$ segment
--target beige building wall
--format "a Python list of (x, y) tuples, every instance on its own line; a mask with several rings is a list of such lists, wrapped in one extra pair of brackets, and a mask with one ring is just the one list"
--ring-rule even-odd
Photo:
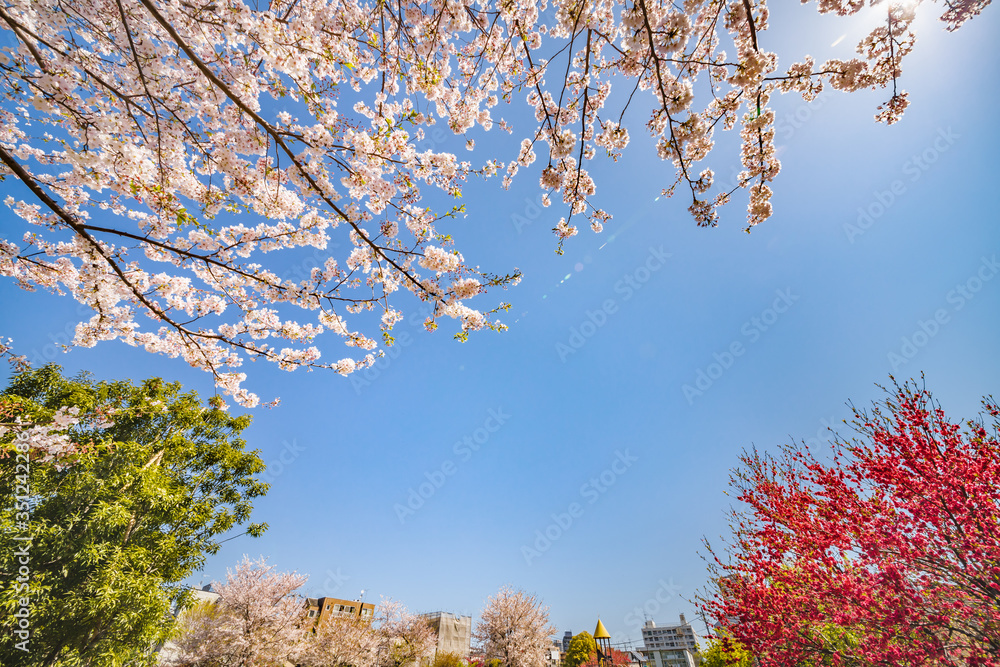
[(469, 658), (471, 650), (472, 620), (471, 616), (459, 616), (445, 612), (435, 612), (421, 615), (437, 634), (437, 643), (435, 655), (439, 653), (454, 653), (465, 659)]

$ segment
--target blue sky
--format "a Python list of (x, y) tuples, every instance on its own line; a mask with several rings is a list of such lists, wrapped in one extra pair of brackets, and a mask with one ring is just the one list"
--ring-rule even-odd
[[(775, 215), (747, 236), (741, 204), (729, 206), (718, 229), (696, 229), (682, 201), (656, 197), (673, 175), (644, 138), (641, 113), (631, 119), (633, 143), (619, 163), (595, 167), (601, 204), (616, 216), (600, 236), (582, 230), (557, 257), (551, 228), (563, 212), (555, 207), (536, 214), (534, 172), (504, 193), (496, 181), (470, 184), (463, 199), (469, 215), (450, 228), (466, 258), (493, 272), (520, 267), (525, 280), (508, 292), (510, 332), (478, 334), (462, 345), (446, 331), (424, 333), (412, 318), (402, 323), (393, 355), (353, 381), (328, 372), (287, 374), (265, 365), (250, 366), (249, 389), (283, 401), (275, 410), (255, 410), (246, 437), (270, 465), (273, 489), (256, 506), (255, 520), (271, 524), (264, 538), (229, 541), (193, 581), (219, 579), (245, 553), (266, 555), (281, 568), (309, 574), (308, 594), (399, 598), (413, 611), (445, 610), (475, 616), (488, 596), (507, 583), (539, 595), (559, 630), (592, 631), (599, 615), (615, 637), (638, 639), (643, 610), (661, 624), (695, 611), (689, 600), (707, 580), (701, 539), (725, 535), (729, 472), (744, 447), (770, 450), (792, 439), (820, 438), (849, 415), (845, 402), (868, 405), (893, 371), (900, 379), (926, 373), (927, 384), (954, 418), (975, 416), (981, 395), (999, 391), (1000, 236), (995, 201), (997, 127), (998, 51), (991, 46), (1000, 22), (994, 7), (952, 35), (934, 21), (939, 7), (925, 6), (918, 20), (918, 43), (901, 80), (912, 102), (902, 122), (888, 129), (871, 119), (885, 91), (826, 95), (809, 107), (797, 97), (775, 97), (782, 172), (775, 185)], [(209, 379), (177, 360), (157, 358), (115, 342), (62, 354), (55, 346), (81, 317), (74, 302), (42, 293), (25, 293), (8, 282), (0, 284), (4, 335), (14, 338), (18, 352), (107, 378), (163, 376), (210, 395)], [(782, 54), (849, 57), (861, 23), (818, 16), (811, 6), (775, 9), (761, 44)], [(735, 137), (728, 137), (712, 160), (721, 180), (736, 165)], [(16, 222), (4, 212), (5, 236)]]

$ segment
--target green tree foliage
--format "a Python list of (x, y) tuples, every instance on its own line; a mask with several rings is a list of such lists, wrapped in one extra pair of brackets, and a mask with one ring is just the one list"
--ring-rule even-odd
[(589, 659), (592, 655), (596, 654), (596, 643), (593, 637), (589, 632), (583, 631), (572, 638), (568, 647), (565, 658), (563, 661), (563, 667), (579, 667)]
[(701, 667), (752, 667), (754, 663), (753, 656), (741, 645), (731, 638), (721, 637), (710, 642), (708, 648), (702, 654)]
[(435, 655), (431, 667), (467, 667), (467, 664), (465, 660), (460, 654), (452, 652), (440, 652)]
[[(42, 464), (39, 451), (12, 457), (13, 432), (0, 437), (0, 503), (0, 523), (6, 536), (30, 535), (29, 556), (17, 553), (25, 542), (5, 538), (0, 545), (0, 665), (95, 667), (151, 664), (153, 647), (164, 640), (172, 625), (171, 606), (190, 604), (189, 595), (179, 583), (203, 565), (206, 554), (218, 551), (218, 536), (250, 521), (251, 499), (264, 494), (268, 486), (254, 477), (265, 468), (256, 450), (248, 452), (239, 434), (250, 424), (249, 416), (230, 416), (215, 400), (204, 406), (194, 392), (182, 393), (179, 385), (152, 378), (135, 387), (130, 381), (96, 382), (88, 375), (65, 379), (56, 365), (17, 373), (0, 397), (0, 405), (34, 423), (47, 423), (60, 408), (78, 408), (81, 416), (95, 413), (110, 414), (113, 424), (87, 429), (67, 429), (76, 453)], [(24, 600), (29, 603), (28, 642), (15, 633)], [(254, 537), (262, 533), (266, 525), (248, 524), (245, 531)], [(25, 559), (30, 575), (23, 578)], [(24, 481), (30, 484), (25, 502)]]

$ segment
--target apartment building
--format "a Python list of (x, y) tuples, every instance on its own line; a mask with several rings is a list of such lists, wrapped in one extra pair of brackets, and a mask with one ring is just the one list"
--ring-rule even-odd
[(697, 649), (697, 635), (690, 623), (686, 621), (685, 616), (680, 614), (680, 624), (667, 626), (657, 626), (654, 621), (646, 621), (642, 629), (644, 647), (642, 651), (649, 667), (695, 667), (700, 664), (701, 659)]
[(307, 614), (316, 624), (334, 617), (356, 617), (370, 622), (373, 618), (375, 605), (357, 600), (352, 601), (329, 597), (307, 598), (306, 603), (308, 610)]
[(545, 653), (544, 655), (546, 667), (559, 667), (561, 663), (563, 655), (561, 648), (562, 642), (557, 639), (553, 639), (552, 644), (545, 649)]

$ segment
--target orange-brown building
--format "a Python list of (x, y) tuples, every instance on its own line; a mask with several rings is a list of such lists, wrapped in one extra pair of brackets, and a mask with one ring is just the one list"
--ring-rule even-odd
[(352, 601), (329, 597), (307, 598), (306, 603), (308, 610), (308, 617), (316, 623), (335, 617), (354, 617), (371, 622), (373, 617), (375, 605), (357, 600)]

